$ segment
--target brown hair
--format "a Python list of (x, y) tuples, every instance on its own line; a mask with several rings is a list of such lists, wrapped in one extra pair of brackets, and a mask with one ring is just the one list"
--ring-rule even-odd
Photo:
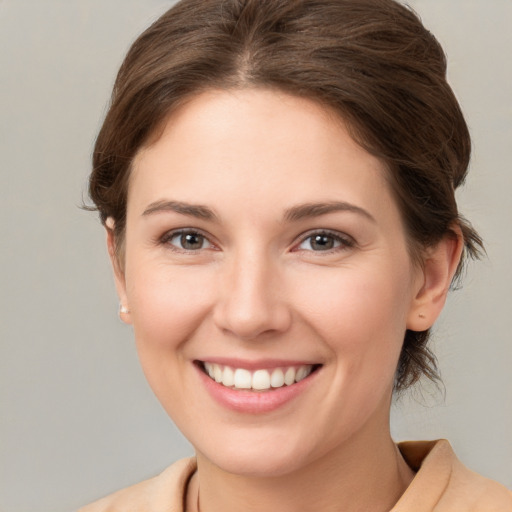
[[(206, 89), (248, 87), (276, 88), (292, 94), (311, 98), (338, 112), (348, 125), (355, 141), (388, 164), (390, 182), (407, 228), (413, 258), (420, 261), (422, 250), (453, 233), (453, 225), (459, 225), (465, 241), (465, 251), (457, 273), (458, 277), (466, 256), (477, 256), (482, 244), (478, 235), (458, 213), (454, 191), (464, 181), (470, 157), (470, 136), (458, 103), (446, 80), (446, 60), (440, 45), (412, 11), (393, 0), (183, 0), (174, 6), (143, 33), (131, 47), (118, 73), (109, 110), (96, 142), (90, 185), (90, 195), (104, 223), (109, 216), (114, 220), (116, 246), (122, 247), (125, 225), (128, 182), (131, 163), (137, 152), (156, 135), (159, 127), (172, 111), (192, 96)], [(417, 381), (423, 373), (432, 380), (438, 379), (435, 359), (427, 346), (429, 331), (417, 332), (407, 330), (396, 374), (395, 390), (402, 390)]]

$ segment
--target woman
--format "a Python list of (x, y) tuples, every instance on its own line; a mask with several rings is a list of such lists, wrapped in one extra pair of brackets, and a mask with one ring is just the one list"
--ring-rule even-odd
[(470, 151), (469, 133), (456, 100), (445, 79), (446, 64), (441, 47), (411, 11), (392, 0), (303, 0), (281, 2), (254, 0), (185, 0), (166, 13), (133, 44), (118, 74), (111, 105), (96, 144), (90, 192), (106, 228), (123, 321), (133, 325), (141, 364), (154, 393), (196, 450), (196, 458), (178, 462), (156, 478), (108, 497), (82, 510), (224, 510), (368, 510), (383, 511), (512, 510), (512, 495), (503, 487), (470, 472), (458, 462), (446, 441), (395, 445), (388, 430), (391, 395), (414, 384), (422, 374), (436, 380), (435, 363), (427, 345), (429, 331), (443, 307), (450, 284), (459, 275), (466, 256), (477, 256), (481, 238), (459, 214), (453, 192), (465, 179)]

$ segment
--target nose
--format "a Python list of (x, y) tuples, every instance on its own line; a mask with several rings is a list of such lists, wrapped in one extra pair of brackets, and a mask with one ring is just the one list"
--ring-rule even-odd
[(249, 257), (236, 257), (223, 269), (217, 304), (214, 311), (214, 320), (217, 326), (222, 330), (244, 340), (256, 340), (262, 337), (285, 332), (291, 324), (291, 313), (283, 288), (283, 277), (277, 263), (272, 263), (268, 257), (253, 254)]

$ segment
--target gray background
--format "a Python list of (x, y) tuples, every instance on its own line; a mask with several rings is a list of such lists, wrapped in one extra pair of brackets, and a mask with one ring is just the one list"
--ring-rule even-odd
[[(57, 512), (71, 510), (102, 495), (154, 474), (176, 459), (192, 452), (160, 407), (145, 382), (137, 362), (131, 330), (117, 320), (117, 303), (104, 245), (104, 235), (94, 214), (80, 211), (94, 138), (102, 119), (117, 67), (132, 39), (173, 2), (160, 0), (0, 0), (0, 309), (0, 512)], [(474, 140), (472, 169), (465, 191), (459, 195), (462, 210), (485, 236), (489, 259), (470, 267), (464, 290), (452, 293), (446, 310), (437, 327), (435, 343), (446, 387), (446, 398), (427, 385), (401, 400), (393, 409), (393, 433), (397, 439), (449, 438), (461, 459), (473, 469), (512, 488), (512, 345), (509, 331), (511, 318), (512, 186), (512, 105), (511, 100), (512, 2), (508, 0), (416, 0), (411, 2), (445, 47), (450, 61), (450, 78), (465, 111)]]

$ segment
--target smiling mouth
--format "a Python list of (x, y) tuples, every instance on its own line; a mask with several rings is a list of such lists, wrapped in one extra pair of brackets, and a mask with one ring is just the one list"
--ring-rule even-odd
[(243, 368), (235, 368), (230, 366), (207, 362), (196, 361), (201, 370), (213, 380), (225, 387), (232, 389), (254, 391), (270, 391), (292, 385), (305, 379), (322, 366), (318, 364), (314, 365), (309, 364), (268, 369), (257, 369), (253, 371)]

